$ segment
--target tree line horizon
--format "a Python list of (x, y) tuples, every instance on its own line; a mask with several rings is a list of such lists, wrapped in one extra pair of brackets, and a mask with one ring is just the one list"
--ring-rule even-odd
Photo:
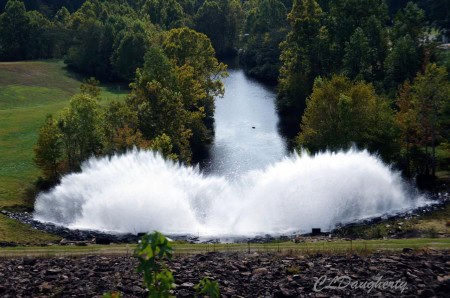
[[(439, 39), (449, 34), (449, 1), (317, 0), (195, 0), (31, 1), (9, 0), (0, 2), (0, 61), (12, 61), (61, 58), (72, 69), (90, 78), (81, 87), (80, 94), (73, 97), (68, 108), (57, 115), (49, 115), (41, 128), (35, 151), (35, 161), (45, 180), (55, 184), (63, 174), (79, 170), (81, 163), (91, 156), (110, 155), (136, 147), (160, 151), (165, 157), (189, 164), (213, 140), (214, 98), (224, 94), (222, 79), (227, 76), (226, 65), (220, 62), (220, 58), (238, 56), (242, 67), (248, 75), (277, 86), (277, 107), (282, 123), (292, 131), (291, 142), (296, 149), (305, 148), (311, 152), (346, 149), (353, 145), (380, 155), (385, 162), (396, 165), (407, 177), (435, 177), (438, 171), (448, 171), (450, 164), (450, 111), (449, 54), (439, 47)], [(130, 93), (124, 102), (114, 102), (106, 107), (100, 105), (101, 96), (97, 81), (130, 83)]]

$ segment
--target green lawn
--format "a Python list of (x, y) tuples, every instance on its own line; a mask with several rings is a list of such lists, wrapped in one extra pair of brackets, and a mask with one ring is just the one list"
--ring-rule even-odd
[[(0, 63), (0, 209), (24, 209), (28, 208), (25, 198), (25, 193), (30, 184), (34, 182), (39, 175), (39, 171), (33, 163), (33, 148), (37, 139), (38, 130), (49, 113), (55, 114), (68, 105), (71, 96), (79, 92), (79, 88), (84, 78), (67, 70), (63, 62), (56, 60), (45, 61)], [(31, 229), (27, 226), (11, 221), (4, 216), (0, 214), (0, 241), (12, 241), (36, 243), (47, 242), (56, 238)], [(126, 92), (120, 90), (119, 86), (108, 86), (102, 85), (102, 105), (114, 100), (121, 100), (126, 96)]]
[(22, 243), (30, 245), (39, 245), (44, 244), (53, 243), (60, 240), (61, 238), (53, 235), (36, 230), (15, 220), (9, 218), (5, 216), (1, 215), (0, 218), (0, 241), (13, 242), (18, 243)]
[[(446, 250), (450, 249), (450, 239), (431, 239), (422, 238), (418, 239), (375, 240), (342, 241), (328, 242), (302, 243), (297, 244), (291, 242), (259, 244), (224, 244), (194, 244), (172, 243), (174, 255), (199, 254), (211, 252), (219, 252), (228, 253), (237, 252), (246, 253), (261, 252), (298, 254), (302, 255), (319, 253), (330, 254), (336, 254), (355, 253), (364, 255), (379, 251), (400, 252), (405, 248), (411, 248), (417, 250), (435, 249), (442, 250)], [(94, 255), (132, 255), (135, 245), (122, 244), (120, 245), (110, 245), (102, 246), (98, 245), (86, 246), (58, 246), (60, 245), (41, 247), (22, 247), (6, 248), (0, 249), (0, 257), (23, 257), (27, 256), (40, 257), (65, 256)]]

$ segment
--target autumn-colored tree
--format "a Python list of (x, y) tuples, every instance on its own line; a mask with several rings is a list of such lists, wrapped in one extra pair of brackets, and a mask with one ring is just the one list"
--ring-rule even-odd
[(346, 77), (334, 75), (331, 79), (324, 79), (318, 78), (315, 83), (312, 94), (307, 101), (307, 107), (301, 121), (301, 132), (297, 138), (298, 147), (304, 147), (314, 152), (329, 149), (334, 151), (348, 148), (354, 144), (360, 148), (366, 148), (373, 152), (378, 152), (386, 159), (390, 159), (393, 151), (394, 140), (396, 135), (393, 123), (393, 114), (388, 101), (377, 95), (372, 85), (364, 82), (353, 82)]
[(146, 147), (143, 141), (142, 134), (138, 129), (138, 117), (136, 111), (132, 111), (129, 105), (123, 102), (112, 101), (106, 108), (104, 115), (105, 147), (104, 150), (106, 154), (113, 154), (119, 152), (124, 152), (131, 149), (135, 146), (141, 148)]
[(215, 52), (207, 36), (203, 34), (187, 28), (175, 29), (168, 32), (163, 45), (164, 52), (174, 66), (174, 72), (176, 79), (175, 90), (180, 94), (183, 101), (184, 107), (189, 113), (187, 125), (193, 134), (191, 140), (191, 146), (195, 151), (212, 140), (212, 133), (213, 119), (215, 108), (215, 97), (223, 95), (225, 91), (221, 79), (227, 76), (226, 65), (219, 62), (215, 56)]
[(206, 92), (206, 96), (202, 103), (205, 108), (206, 116), (211, 117), (214, 112), (214, 97), (224, 95), (224, 88), (221, 79), (227, 76), (226, 69), (226, 65), (218, 61), (215, 55), (215, 51), (206, 35), (187, 28), (172, 29), (167, 34), (163, 44), (163, 49), (168, 58), (178, 67), (188, 66), (192, 67), (193, 72), (192, 74), (193, 78), (201, 87)]
[[(411, 169), (417, 156), (417, 150), (419, 143), (419, 138), (418, 134), (419, 130), (418, 115), (412, 90), (411, 85), (408, 81), (401, 88), (396, 104), (398, 108), (398, 111), (395, 116), (396, 125), (399, 127), (402, 147), (404, 150), (404, 161), (403, 166), (406, 176), (411, 177), (412, 173)], [(416, 154), (416, 158), (412, 157)]]
[(444, 124), (448, 124), (445, 111), (448, 111), (450, 103), (450, 83), (448, 79), (448, 73), (444, 67), (440, 67), (435, 64), (429, 64), (423, 74), (418, 74), (414, 81), (412, 88), (414, 95), (414, 101), (416, 110), (418, 115), (419, 130), (419, 134), (421, 141), (421, 145), (425, 147), (425, 154), (429, 156), (429, 150), (431, 147), (431, 155), (429, 161), (425, 167), (425, 173), (435, 176), (437, 164), (436, 157), (436, 148), (441, 141), (444, 131), (449, 129)]

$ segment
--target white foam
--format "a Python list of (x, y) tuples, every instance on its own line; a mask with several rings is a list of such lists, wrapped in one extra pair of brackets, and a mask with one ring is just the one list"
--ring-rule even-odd
[(205, 236), (248, 236), (306, 231), (316, 227), (328, 230), (340, 223), (416, 208), (427, 203), (424, 197), (417, 195), (407, 187), (398, 173), (392, 170), (376, 157), (365, 151), (351, 150), (347, 152), (332, 153), (326, 152), (311, 156), (305, 153), (289, 157), (262, 170), (247, 172), (238, 179), (232, 181), (222, 177), (204, 176), (198, 168), (188, 167), (164, 160), (160, 155), (149, 152), (135, 150), (124, 155), (90, 160), (83, 164), (81, 173), (72, 174), (64, 177), (59, 185), (49, 192), (40, 194), (37, 198), (35, 209), (35, 218), (41, 221), (54, 223), (72, 228), (89, 229), (126, 233), (147, 232), (157, 230), (167, 234), (187, 234)]

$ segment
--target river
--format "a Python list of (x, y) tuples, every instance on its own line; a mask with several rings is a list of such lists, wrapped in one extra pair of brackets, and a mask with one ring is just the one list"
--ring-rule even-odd
[(288, 154), (286, 139), (280, 135), (278, 128), (279, 119), (275, 104), (276, 94), (273, 88), (268, 87), (251, 78), (247, 77), (242, 69), (230, 67), (228, 71), (230, 76), (224, 79), (225, 91), (225, 97), (216, 99), (215, 126), (215, 139), (209, 151), (209, 157), (202, 165), (204, 173), (224, 176), (231, 179), (237, 178), (243, 173), (256, 169), (261, 169), (280, 160)]

